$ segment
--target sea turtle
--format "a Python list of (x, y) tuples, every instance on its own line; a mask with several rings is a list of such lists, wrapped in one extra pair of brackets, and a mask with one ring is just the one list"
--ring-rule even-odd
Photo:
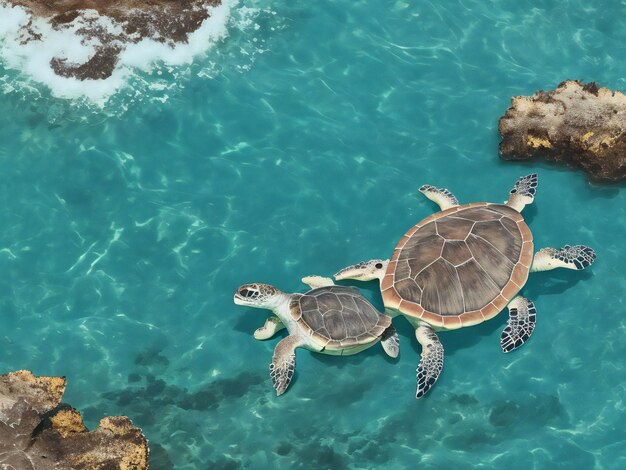
[(336, 286), (331, 279), (317, 276), (310, 276), (302, 279), (312, 290), (303, 294), (287, 294), (270, 285), (256, 283), (244, 285), (238, 288), (234, 296), (234, 304), (272, 310), (273, 314), (267, 320), (264, 326), (255, 332), (256, 339), (268, 339), (281, 329), (286, 327), (290, 334), (277, 344), (270, 367), (270, 375), (277, 395), (283, 394), (289, 386), (295, 367), (295, 349), (300, 347), (325, 354), (336, 355), (350, 355), (355, 354), (381, 341), (384, 350), (391, 357), (396, 358), (399, 352), (399, 343), (398, 336), (390, 318), (378, 312), (364, 296), (354, 287)]
[(494, 317), (508, 304), (509, 314), (508, 323), (501, 336), (501, 347), (504, 352), (510, 352), (528, 340), (535, 326), (536, 309), (532, 301), (516, 295), (527, 281), (529, 272), (550, 270), (558, 267), (581, 270), (594, 263), (596, 256), (592, 249), (584, 245), (566, 246), (560, 249), (544, 248), (533, 255), (533, 237), (521, 213), (524, 206), (533, 202), (538, 180), (536, 173), (518, 179), (505, 204), (481, 202), (463, 205), (447, 190), (428, 185), (420, 187), (420, 192), (439, 205), (441, 211), (428, 217), (410, 229), (399, 241), (390, 260), (374, 260), (347, 267), (334, 275), (337, 280), (353, 279), (365, 281), (379, 279), (386, 314), (392, 316), (403, 314), (416, 329), (416, 337), (422, 347), (421, 360), (417, 370), (417, 398), (421, 397), (432, 387), (442, 370), (444, 351), (435, 331), (455, 329), (475, 325)]

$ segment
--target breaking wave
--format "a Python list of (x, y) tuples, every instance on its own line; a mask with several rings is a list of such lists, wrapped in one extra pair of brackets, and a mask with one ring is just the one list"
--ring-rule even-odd
[[(166, 100), (169, 92), (178, 85), (177, 78), (198, 58), (204, 56), (229, 35), (229, 31), (260, 28), (254, 21), (262, 10), (240, 5), (237, 0), (223, 0), (218, 6), (205, 6), (207, 15), (198, 28), (188, 33), (184, 41), (165, 40), (161, 37), (141, 37), (124, 34), (123, 24), (94, 10), (83, 10), (70, 21), (65, 22), (61, 27), (48, 18), (32, 15), (24, 7), (5, 4), (0, 1), (0, 86), (5, 93), (17, 92), (46, 93), (40, 88), (48, 89), (52, 96), (104, 106), (113, 96), (124, 90), (135, 96), (147, 90), (158, 100)], [(211, 66), (196, 73), (201, 76), (212, 76)], [(255, 40), (255, 51), (250, 56), (263, 52), (263, 46)]]

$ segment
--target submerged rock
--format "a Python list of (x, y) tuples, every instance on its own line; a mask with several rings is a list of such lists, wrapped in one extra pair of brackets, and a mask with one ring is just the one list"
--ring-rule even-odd
[(148, 468), (148, 447), (146, 439), (127, 417), (105, 417), (96, 430), (88, 432), (78, 411), (60, 403), (67, 383), (64, 377), (36, 377), (29, 371), (19, 371), (0, 376), (0, 464), (1, 468), (32, 469), (44, 470), (51, 469), (93, 469), (97, 468), (139, 470)]
[[(44, 19), (54, 31), (70, 31), (81, 39), (82, 44), (90, 47), (91, 53), (86, 57), (75, 58), (61, 57), (54, 57), (50, 64), (55, 73), (61, 76), (81, 79), (105, 79), (112, 75), (127, 44), (134, 44), (146, 39), (170, 45), (187, 42), (189, 34), (199, 29), (202, 24), (210, 15), (210, 7), (221, 4), (221, 0), (153, 0), (149, 2), (137, 0), (66, 0), (60, 1), (38, 0), (0, 0), (0, 4), (25, 8), (35, 19)], [(35, 28), (32, 21), (22, 31), (22, 42), (39, 41), (43, 40), (41, 31)]]
[(586, 84), (572, 80), (561, 83), (554, 91), (539, 91), (529, 97), (520, 96), (512, 98), (512, 105), (499, 120), (499, 131), (501, 135), (500, 153), (503, 159), (517, 160), (541, 157), (585, 170), (592, 180), (607, 182), (626, 181), (626, 96), (619, 91), (613, 92), (606, 88), (600, 88), (593, 82)]

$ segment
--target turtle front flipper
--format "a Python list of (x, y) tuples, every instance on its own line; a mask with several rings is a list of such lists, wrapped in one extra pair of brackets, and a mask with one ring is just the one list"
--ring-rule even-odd
[(269, 339), (275, 335), (279, 331), (285, 328), (285, 326), (279, 318), (275, 315), (270, 315), (265, 322), (265, 324), (254, 332), (254, 338), (258, 340), (264, 340)]
[(510, 352), (524, 344), (530, 337), (535, 328), (536, 318), (536, 311), (534, 303), (523, 297), (518, 296), (510, 302), (508, 306), (509, 312), (509, 317), (507, 325), (503, 331), (501, 337), (501, 346), (504, 353)]
[(384, 350), (387, 355), (393, 358), (397, 358), (399, 354), (399, 350), (400, 346), (399, 339), (397, 332), (392, 323), (383, 333), (381, 339), (381, 343)]
[(581, 270), (592, 265), (595, 261), (596, 257), (595, 251), (590, 247), (583, 245), (578, 245), (572, 246), (566, 245), (559, 250), (552, 248), (544, 248), (535, 254), (530, 271), (535, 272), (551, 270), (557, 268), (563, 268), (575, 270)]
[(282, 395), (288, 387), (292, 379), (295, 369), (295, 349), (303, 344), (302, 339), (294, 335), (290, 335), (279, 342), (275, 349), (272, 361), (270, 365), (270, 376), (277, 395), (278, 396)]
[(331, 286), (335, 285), (333, 280), (327, 277), (318, 276), (314, 275), (312, 276), (308, 276), (301, 279), (302, 282), (307, 285), (312, 289)]
[(535, 173), (519, 178), (515, 184), (514, 188), (510, 190), (509, 197), (506, 204), (519, 212), (521, 212), (525, 206), (531, 204), (534, 200), (534, 198), (538, 184), (538, 175)]
[(429, 199), (439, 205), (439, 206), (442, 211), (452, 207), (458, 206), (459, 202), (457, 198), (446, 188), (437, 188), (433, 186), (429, 185), (424, 185), (419, 188), (419, 191), (423, 194)]
[(421, 398), (427, 393), (437, 380), (443, 368), (444, 353), (444, 349), (436, 333), (430, 326), (423, 325), (416, 328), (416, 337), (422, 348), (421, 359), (417, 369), (417, 385), (416, 398)]

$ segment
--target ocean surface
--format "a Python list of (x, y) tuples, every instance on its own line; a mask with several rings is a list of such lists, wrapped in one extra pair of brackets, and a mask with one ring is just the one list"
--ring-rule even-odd
[[(149, 437), (153, 469), (334, 469), (391, 468), (626, 469), (626, 250), (626, 191), (623, 187), (591, 185), (583, 173), (541, 163), (512, 163), (499, 160), (497, 123), (513, 96), (556, 87), (564, 79), (593, 80), (612, 89), (626, 90), (626, 5), (620, 1), (335, 1), (299, 2), (248, 0), (229, 3), (210, 45), (177, 63), (175, 58), (129, 69), (113, 84), (78, 84), (59, 83), (15, 46), (6, 23), (0, 46), (0, 329), (0, 371), (28, 369), (39, 375), (67, 375), (66, 402), (80, 410), (90, 428), (106, 415), (127, 414)], [(598, 261), (584, 272), (562, 270), (533, 274), (523, 292), (537, 306), (537, 328), (527, 344), (510, 354), (501, 353), (499, 341), (507, 313), (477, 327), (439, 334), (447, 353), (443, 374), (426, 399), (414, 399), (420, 349), (406, 320), (395, 319), (402, 345), (399, 360), (387, 359), (379, 345), (353, 357), (323, 356), (299, 349), (295, 379), (286, 395), (276, 398), (267, 371), (278, 338), (259, 343), (251, 335), (264, 322), (265, 312), (233, 305), (234, 289), (247, 282), (268, 282), (287, 292), (303, 292), (300, 277), (312, 274), (329, 275), (356, 261), (388, 257), (404, 231), (438, 208), (416, 191), (426, 183), (450, 189), (462, 202), (503, 202), (517, 177), (538, 171), (540, 180), (536, 203), (524, 211), (537, 247), (584, 243), (597, 249)], [(376, 283), (359, 284), (378, 307), (382, 307)]]

